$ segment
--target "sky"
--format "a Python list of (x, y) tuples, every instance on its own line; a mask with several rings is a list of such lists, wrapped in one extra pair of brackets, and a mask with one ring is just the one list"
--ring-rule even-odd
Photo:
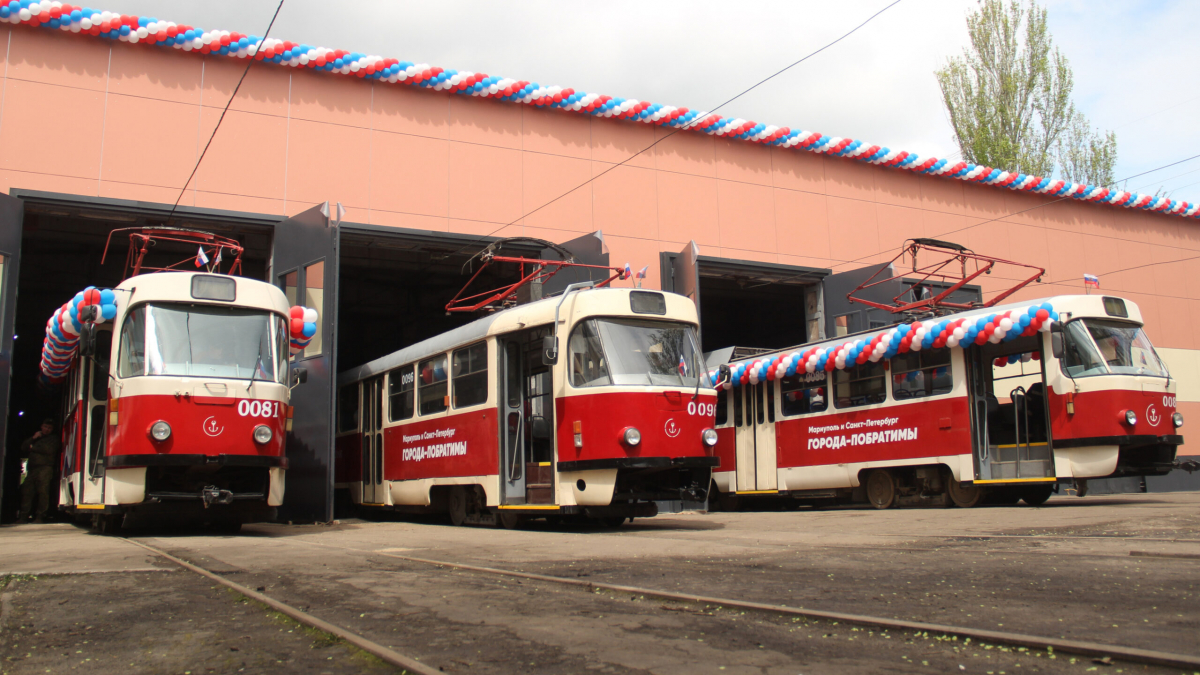
[[(611, 0), (603, 3), (483, 0), (360, 0), (352, 3), (285, 0), (270, 37), (605, 94), (711, 111), (746, 88), (840, 36), (893, 1), (728, 3), (697, 0), (688, 3)], [(935, 157), (959, 156), (933, 71), (967, 46), (965, 17), (976, 0), (903, 0), (851, 36), (718, 110), (723, 115), (846, 137)], [(1050, 32), (1075, 72), (1075, 103), (1096, 127), (1118, 133), (1118, 179), (1138, 175), (1200, 153), (1200, 41), (1193, 36), (1200, 19), (1200, 3), (1192, 1), (1042, 0), (1049, 10)], [(97, 8), (262, 36), (277, 4), (276, 0), (104, 0)], [(1152, 192), (1162, 187), (1175, 199), (1200, 200), (1200, 158), (1127, 181), (1126, 189)]]

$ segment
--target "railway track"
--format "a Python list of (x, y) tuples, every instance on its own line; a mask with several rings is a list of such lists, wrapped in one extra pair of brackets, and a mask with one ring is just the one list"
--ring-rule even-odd
[[(959, 626), (911, 621), (864, 615), (811, 609), (569, 578), (405, 555), (397, 552), (381, 551), (292, 539), (286, 543), (337, 550), (357, 554), (386, 557), (419, 564), (483, 574), (648, 597), (689, 604), (698, 604), (798, 618), (839, 622), (849, 625), (976, 640), (988, 643), (1090, 657), (1116, 659), (1124, 662), (1195, 670), (1200, 668), (1200, 656), (1174, 653), (1108, 644)], [(171, 562), (226, 586), (309, 626), (333, 634), (395, 666), (423, 675), (437, 673), (437, 669), (370, 640), (350, 630), (323, 620), (307, 612), (255, 591), (143, 542), (127, 539), (125, 540)]]

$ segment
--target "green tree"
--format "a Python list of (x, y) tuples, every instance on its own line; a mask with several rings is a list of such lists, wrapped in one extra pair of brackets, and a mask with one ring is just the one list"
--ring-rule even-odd
[(1115, 133), (1095, 131), (1072, 102), (1073, 76), (1068, 61), (1054, 45), (1047, 28), (1047, 11), (1030, 0), (1024, 6), (1017, 0), (981, 0), (978, 9), (966, 16), (971, 46), (936, 73), (956, 139), (964, 158), (972, 163), (1046, 177), (1058, 175), (1064, 179), (1096, 185), (1112, 184), (1117, 151)]

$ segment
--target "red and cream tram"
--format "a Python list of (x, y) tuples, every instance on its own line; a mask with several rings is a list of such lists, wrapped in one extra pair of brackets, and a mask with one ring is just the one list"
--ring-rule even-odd
[(359, 507), (447, 513), (453, 523), (499, 524), (511, 528), (525, 518), (591, 519), (612, 525), (657, 514), (656, 500), (704, 500), (710, 481), (716, 435), (712, 428), (715, 394), (706, 375), (696, 339), (697, 313), (692, 300), (675, 294), (622, 288), (593, 288), (573, 283), (562, 295), (502, 310), (339, 375), (335, 481)]
[(731, 363), (731, 382), (719, 391), (716, 422), (720, 468), (713, 476), (717, 504), (767, 495), (814, 502), (864, 500), (881, 509), (900, 504), (938, 503), (968, 507), (982, 502), (1042, 504), (1051, 494), (1056, 483), (1073, 483), (1084, 492), (1087, 479), (1165, 474), (1173, 467), (1183, 419), (1176, 409), (1176, 384), (1143, 331), (1139, 308), (1129, 300), (1098, 296), (1059, 296), (1034, 302), (973, 310), (827, 340)]
[(165, 271), (130, 277), (111, 290), (86, 290), (54, 314), (43, 354), (43, 381), (62, 386), (62, 422), (64, 445), (59, 503), (62, 510), (80, 516), (91, 516), (93, 525), (103, 531), (117, 531), (127, 515), (157, 515), (202, 521), (235, 530), (246, 520), (269, 519), (283, 498), (287, 463), (284, 451), (285, 435), (291, 423), (290, 387), (301, 373), (289, 371), (289, 341), (294, 349), (304, 342), (304, 308), (289, 308), (284, 292), (268, 283), (230, 275), (202, 272)]

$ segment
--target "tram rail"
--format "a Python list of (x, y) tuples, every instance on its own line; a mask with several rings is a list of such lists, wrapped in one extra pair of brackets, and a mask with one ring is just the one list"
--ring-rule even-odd
[[(1111, 658), (1131, 663), (1200, 670), (1200, 655), (1190, 655), (1118, 645), (977, 628), (804, 608), (578, 579), (420, 557), (391, 552), (290, 539), (286, 543), (298, 544), (391, 558), (414, 563), (491, 575), (648, 597), (670, 601), (752, 611), (785, 616), (838, 622), (858, 626), (972, 639), (992, 644), (1051, 651), (1093, 658)], [(142, 542), (127, 540), (166, 559), (221, 583), (274, 608), (303, 623), (330, 632), (391, 663), (407, 667), (390, 658), (408, 658), (345, 629), (334, 626), (307, 613), (244, 587)], [(385, 650), (395, 656), (385, 657), (374, 649)], [(438, 672), (433, 670), (413, 672)]]

